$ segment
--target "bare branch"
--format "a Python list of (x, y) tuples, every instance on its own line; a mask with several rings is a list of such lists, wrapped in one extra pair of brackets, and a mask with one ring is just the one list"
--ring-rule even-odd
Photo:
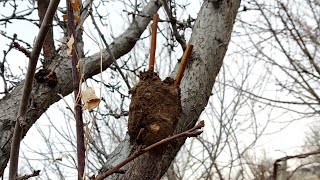
[(25, 48), (26, 47), (20, 46), (21, 45), (17, 42), (13, 42), (12, 45), (15, 49), (16, 47), (16, 49), (24, 54), (25, 54), (26, 57), (30, 58), (31, 54), (32, 53)]
[(84, 178), (85, 164), (85, 154), (86, 148), (85, 150), (84, 131), (84, 126), (83, 119), (81, 101), (82, 103), (81, 96), (81, 85), (82, 81), (80, 73), (77, 67), (79, 65), (78, 40), (81, 33), (76, 33), (76, 15), (79, 15), (80, 4), (78, 3), (71, 2), (71, 0), (67, 0), (67, 21), (68, 33), (69, 37), (74, 39), (72, 46), (71, 58), (72, 62), (72, 74), (74, 94), (75, 101), (74, 108), (76, 124), (77, 147), (77, 164), (78, 176), (78, 180), (82, 180)]
[(274, 162), (274, 166), (273, 177), (276, 178), (278, 173), (277, 174), (278, 166), (279, 162), (286, 161), (290, 159), (296, 158), (300, 159), (308, 157), (308, 156), (320, 154), (320, 151), (314, 151), (312, 152), (306, 153), (290, 156), (286, 156), (278, 159)]
[(14, 180), (16, 177), (18, 166), (20, 143), (22, 135), (23, 128), (25, 127), (20, 126), (26, 124), (26, 116), (28, 108), (30, 96), (32, 89), (34, 76), (39, 55), (47, 34), (51, 25), (52, 20), (56, 10), (59, 4), (60, 0), (52, 0), (50, 3), (47, 11), (39, 31), (34, 48), (32, 51), (31, 56), (29, 60), (28, 68), (24, 85), (23, 92), (20, 104), (18, 115), (15, 124), (15, 128), (13, 136), (10, 157), (9, 180)]
[(32, 174), (21, 176), (16, 179), (17, 180), (26, 180), (32, 177), (34, 177), (39, 176), (40, 172), (40, 170), (34, 170), (32, 173)]

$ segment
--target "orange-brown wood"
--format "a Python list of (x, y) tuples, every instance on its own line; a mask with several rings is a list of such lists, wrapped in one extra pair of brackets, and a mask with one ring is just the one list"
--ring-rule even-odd
[(157, 27), (159, 16), (158, 14), (154, 14), (153, 18), (152, 31), (151, 45), (150, 52), (149, 69), (150, 71), (154, 71), (155, 58), (156, 46), (157, 31)]
[(193, 49), (193, 45), (189, 44), (188, 44), (183, 56), (176, 76), (175, 83), (176, 86), (179, 87), (185, 70), (188, 60), (191, 55), (192, 49)]

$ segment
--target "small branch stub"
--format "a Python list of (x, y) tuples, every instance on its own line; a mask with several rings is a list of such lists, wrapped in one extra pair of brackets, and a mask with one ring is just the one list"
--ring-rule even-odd
[(179, 87), (185, 70), (189, 57), (190, 58), (193, 47), (193, 45), (189, 44), (188, 44), (183, 56), (177, 73), (175, 81), (175, 86), (178, 87)]
[(158, 14), (154, 14), (153, 18), (152, 31), (151, 45), (150, 52), (149, 69), (149, 70), (153, 72), (154, 70), (155, 59), (156, 45), (157, 31), (157, 27), (159, 16)]

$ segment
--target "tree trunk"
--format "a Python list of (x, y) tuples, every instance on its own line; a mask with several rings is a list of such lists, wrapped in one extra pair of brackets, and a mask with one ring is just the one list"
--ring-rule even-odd
[[(194, 45), (192, 57), (189, 61), (181, 86), (181, 97), (183, 112), (177, 127), (176, 132), (180, 132), (192, 128), (197, 121), (201, 113), (207, 105), (216, 77), (220, 70), (230, 39), (233, 26), (238, 9), (240, 5), (240, 0), (206, 0), (203, 4), (193, 28), (192, 36), (190, 42)], [(174, 158), (184, 143), (186, 139), (182, 138), (169, 144), (166, 150), (163, 154), (153, 154), (147, 153), (134, 160), (127, 167), (127, 172), (123, 175), (114, 175), (109, 179), (120, 179), (141, 180), (160, 179), (166, 171)], [(106, 169), (116, 165), (121, 159), (124, 160), (128, 155), (128, 148), (130, 145), (128, 138), (118, 146), (113, 155), (110, 155), (109, 162)], [(172, 76), (174, 76), (178, 66), (177, 64)]]

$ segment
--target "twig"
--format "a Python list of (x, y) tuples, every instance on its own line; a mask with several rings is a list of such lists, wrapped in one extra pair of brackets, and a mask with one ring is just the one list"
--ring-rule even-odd
[(40, 170), (35, 170), (31, 173), (33, 174), (26, 175), (16, 178), (16, 180), (26, 180), (32, 177), (39, 176), (40, 172)]
[(26, 49), (25, 47), (21, 46), (20, 45), (18, 42), (14, 42), (12, 43), (12, 47), (13, 47), (24, 54), (25, 54), (26, 57), (30, 58), (31, 56), (31, 52)]
[[(4, 86), (3, 84), (4, 88), (4, 94), (7, 94), (9, 92), (8, 88), (8, 84), (6, 78), (5, 72), (5, 68), (4, 64), (5, 64), (7, 60), (6, 61), (6, 57), (8, 54), (13, 48), (13, 47), (11, 44), (5, 52), (5, 49), (3, 52), (4, 54), (2, 62), (0, 62), (0, 75), (2, 79)], [(10, 44), (14, 43), (17, 39), (17, 34), (13, 34), (13, 37), (12, 38), (8, 36), (8, 37), (1, 33), (1, 30), (0, 32), (1, 34), (8, 38), (12, 40), (12, 43)]]
[(121, 76), (125, 82), (129, 90), (131, 89), (130, 85), (127, 78), (125, 76), (118, 64), (115, 57), (110, 49), (108, 44), (104, 36), (98, 26), (96, 22), (94, 17), (93, 16), (92, 12), (90, 12), (90, 14), (92, 22), (94, 25), (105, 46), (107, 51), (111, 58), (111, 61), (112, 59), (114, 65), (119, 72)]
[[(81, 95), (80, 97), (81, 89), (81, 82), (82, 82), (80, 73), (77, 67), (79, 62), (78, 49), (77, 43), (78, 38), (78, 34), (76, 31), (75, 15), (79, 15), (79, 8), (80, 4), (76, 4), (77, 7), (73, 6), (71, 0), (67, 0), (66, 2), (67, 6), (67, 19), (68, 35), (69, 37), (73, 36), (74, 40), (74, 42), (72, 48), (71, 56), (72, 62), (72, 74), (74, 94), (75, 101), (74, 108), (76, 124), (77, 149), (78, 180), (82, 180), (84, 176), (85, 164), (85, 151), (84, 130), (84, 126), (82, 113), (81, 100)], [(74, 9), (78, 9), (78, 10), (74, 10)]]
[(198, 130), (204, 127), (204, 121), (200, 121), (196, 126), (188, 130), (172, 136), (161, 140), (145, 148), (138, 150), (133, 154), (125, 160), (120, 163), (116, 166), (110, 170), (98, 176), (95, 180), (102, 180), (107, 177), (114, 173), (119, 172), (120, 168), (122, 167), (136, 158), (145, 153), (159, 146), (167, 143), (176, 139), (183, 137), (195, 137), (201, 134), (204, 131)]
[(152, 17), (151, 15), (150, 17), (150, 15), (139, 12), (139, 13), (130, 12), (126, 10), (122, 10), (122, 11), (127, 13), (129, 15), (138, 16), (148, 18), (150, 18), (151, 21)]
[(173, 33), (174, 36), (181, 46), (183, 51), (187, 50), (186, 49), (186, 42), (183, 36), (180, 35), (178, 31), (177, 24), (177, 19), (174, 17), (173, 17), (171, 9), (170, 9), (167, 1), (165, 0), (161, 0), (162, 5), (168, 16), (172, 27)]
[(154, 69), (155, 59), (156, 45), (157, 27), (159, 16), (158, 14), (154, 14), (153, 18), (152, 31), (151, 45), (150, 52), (149, 69), (149, 71), (152, 71), (153, 73)]
[(53, 17), (59, 4), (60, 0), (51, 0), (45, 16), (42, 23), (33, 49), (30, 57), (26, 76), (24, 86), (23, 92), (20, 104), (18, 115), (16, 120), (12, 143), (10, 154), (9, 180), (13, 180), (16, 179), (17, 172), (18, 168), (18, 164), (20, 144), (22, 133), (23, 127), (21, 127), (18, 119), (25, 121), (26, 116), (31, 93), (32, 89), (33, 81), (36, 68), (38, 59), (47, 34), (50, 28)]
[(193, 45), (189, 44), (188, 44), (185, 52), (184, 53), (183, 57), (179, 66), (179, 67), (176, 77), (175, 82), (175, 86), (178, 87), (179, 87), (185, 70), (187, 63), (192, 51), (193, 47)]
[(73, 117), (75, 117), (75, 113), (74, 112), (68, 103), (65, 99), (63, 95), (58, 93), (56, 94), (64, 101), (67, 106), (67, 109), (69, 109), (73, 115)]
[(137, 0), (135, 0), (134, 8), (133, 17), (133, 21), (135, 20), (135, 16), (134, 13), (135, 15), (138, 9), (138, 7)]

